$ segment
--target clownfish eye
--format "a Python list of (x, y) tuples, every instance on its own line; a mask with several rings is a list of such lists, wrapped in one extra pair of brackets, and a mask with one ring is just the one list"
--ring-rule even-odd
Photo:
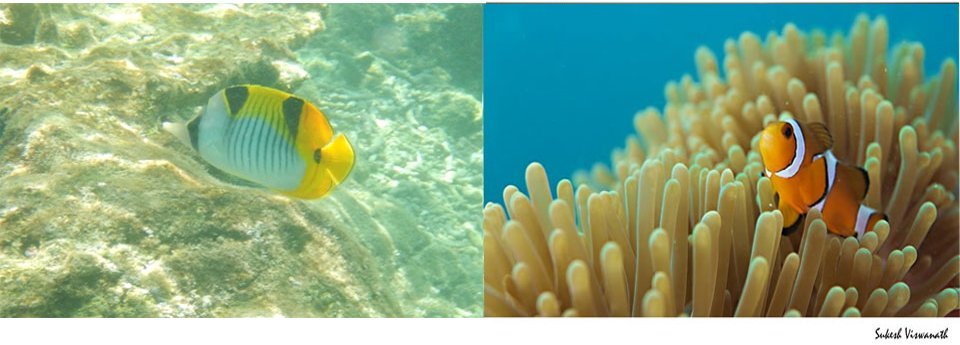
[(785, 138), (791, 138), (793, 135), (793, 130), (791, 125), (787, 124), (786, 124), (782, 126), (782, 132)]

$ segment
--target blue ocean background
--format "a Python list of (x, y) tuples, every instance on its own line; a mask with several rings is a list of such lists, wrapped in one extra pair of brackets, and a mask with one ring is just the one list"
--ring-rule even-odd
[(609, 164), (611, 150), (624, 145), (625, 137), (634, 132), (632, 120), (635, 113), (649, 106), (663, 109), (665, 84), (686, 74), (695, 75), (694, 53), (697, 46), (706, 45), (722, 60), (722, 49), (725, 39), (738, 37), (743, 31), (751, 31), (764, 38), (770, 30), (781, 32), (786, 23), (791, 22), (806, 33), (817, 27), (828, 34), (848, 31), (860, 12), (873, 17), (883, 14), (888, 22), (890, 48), (905, 40), (920, 42), (925, 46), (925, 73), (929, 76), (938, 72), (944, 59), (958, 57), (958, 4), (725, 4), (543, 5), (487, 4), (484, 11), (484, 202), (502, 202), (502, 189), (510, 183), (524, 189), (524, 171), (529, 162), (538, 161), (544, 165), (552, 182), (571, 177), (574, 171), (589, 168), (597, 162)]

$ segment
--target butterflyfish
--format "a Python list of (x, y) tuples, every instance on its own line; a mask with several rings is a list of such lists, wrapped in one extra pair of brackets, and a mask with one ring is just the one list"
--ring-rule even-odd
[(793, 119), (772, 123), (762, 131), (758, 143), (766, 175), (770, 180), (779, 198), (778, 207), (784, 218), (784, 233), (788, 234), (797, 228), (801, 215), (805, 215), (811, 208), (819, 210), (829, 231), (840, 236), (862, 235), (871, 230), (878, 221), (887, 217), (883, 214), (863, 204), (870, 182), (866, 170), (837, 159), (831, 151), (833, 140), (829, 131), (823, 123), (810, 123), (802, 124)]
[(354, 151), (346, 136), (341, 133), (335, 134), (324, 113), (307, 100), (279, 90), (257, 85), (239, 85), (229, 87), (213, 95), (197, 116), (184, 123), (165, 122), (162, 127), (193, 149), (206, 161), (222, 171), (288, 196), (303, 199), (316, 199), (324, 196), (346, 179), (354, 165)]

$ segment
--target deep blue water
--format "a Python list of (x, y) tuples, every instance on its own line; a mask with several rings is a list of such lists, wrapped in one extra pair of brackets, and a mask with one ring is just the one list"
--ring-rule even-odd
[(709, 46), (722, 64), (722, 42), (749, 30), (764, 38), (771, 29), (780, 33), (785, 23), (792, 22), (805, 32), (818, 27), (829, 33), (849, 30), (857, 14), (884, 15), (888, 21), (890, 47), (903, 40), (918, 41), (925, 45), (925, 73), (938, 73), (943, 59), (958, 57), (958, 4), (883, 5), (861, 4), (721, 4), (538, 5), (487, 4), (484, 11), (484, 183), (485, 201), (501, 202), (503, 187), (511, 183), (524, 189), (524, 170), (532, 160), (544, 163), (552, 184), (579, 169), (588, 169), (596, 162), (609, 163), (611, 150), (623, 145), (627, 135), (633, 132), (632, 118), (636, 112), (650, 106), (662, 109), (664, 103), (663, 88), (669, 80), (678, 80), (686, 72), (695, 77), (694, 50), (701, 45)]

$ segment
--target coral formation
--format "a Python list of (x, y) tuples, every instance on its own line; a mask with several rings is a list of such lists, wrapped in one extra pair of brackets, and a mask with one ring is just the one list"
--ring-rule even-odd
[[(957, 198), (958, 176), (956, 64), (945, 60), (938, 75), (924, 82), (922, 44), (901, 42), (888, 54), (888, 28), (885, 19), (860, 16), (847, 36), (836, 34), (828, 38), (822, 31), (803, 32), (791, 23), (763, 40), (750, 32), (725, 42), (722, 66), (710, 50), (701, 47), (695, 54), (699, 83), (689, 76), (666, 85), (664, 114), (650, 107), (633, 117), (637, 133), (612, 155), (612, 170), (598, 164), (589, 172), (559, 182), (553, 195), (544, 167), (534, 162), (526, 171), (527, 195), (514, 186), (504, 188), (505, 206), (489, 203), (484, 208), (485, 280), (485, 315), (616, 316), (942, 316), (958, 308), (958, 228), (960, 221)], [(871, 182), (865, 203), (890, 215), (861, 238), (841, 238), (828, 233), (816, 209), (807, 214), (801, 229), (788, 237), (781, 234), (783, 220), (757, 150), (757, 134), (768, 122), (790, 118), (826, 123), (836, 139), (833, 151), (839, 159), (854, 162), (868, 171)]]
[[(22, 17), (16, 5), (1, 5), (0, 33), (6, 33), (10, 25), (34, 25), (37, 35), (21, 44), (0, 43), (0, 107), (0, 137), (0, 312), (0, 316), (296, 316), (459, 316), (480, 314), (481, 241), (470, 206), (481, 203), (479, 102), (472, 98), (451, 109), (438, 94), (464, 95), (445, 82), (413, 85), (400, 71), (382, 68), (391, 63), (325, 31), (331, 9), (325, 5), (223, 4), (182, 5), (156, 4), (95, 5), (36, 5), (33, 17)], [(163, 119), (190, 119), (214, 92), (235, 83), (253, 83), (287, 90), (314, 101), (339, 128), (348, 132), (358, 149), (357, 168), (342, 189), (320, 202), (300, 202), (257, 189), (236, 186), (158, 127)], [(451, 116), (476, 118), (466, 135), (453, 137), (442, 128), (423, 125), (415, 121), (433, 108)], [(336, 72), (347, 63), (331, 56), (368, 56), (365, 67), (354, 69), (361, 83), (346, 88)]]

